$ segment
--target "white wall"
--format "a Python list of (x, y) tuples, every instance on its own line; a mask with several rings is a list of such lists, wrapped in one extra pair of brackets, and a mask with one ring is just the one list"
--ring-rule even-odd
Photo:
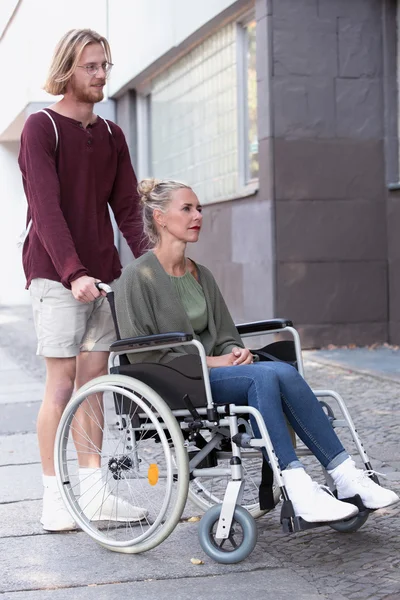
[(0, 41), (0, 63), (2, 67), (2, 92), (0, 96), (0, 140), (3, 133), (8, 133), (3, 139), (16, 141), (0, 142), (0, 270), (2, 277), (0, 288), (0, 304), (16, 304), (29, 302), (29, 294), (24, 289), (25, 282), (21, 264), (21, 254), (16, 245), (16, 239), (25, 225), (26, 205), (17, 161), (19, 136), (25, 117), (25, 109), (29, 104), (42, 102), (50, 104), (55, 99), (42, 90), (55, 45), (68, 29), (89, 27), (108, 37), (111, 44), (115, 66), (109, 85), (109, 93), (113, 94), (170, 49), (179, 44), (208, 21), (233, 4), (232, 0), (128, 0), (22, 0)]
[(31, 102), (51, 102), (55, 100), (42, 89), (55, 46), (64, 33), (71, 29), (89, 27), (107, 36), (107, 0), (23, 0), (20, 5), (0, 42), (0, 63), (2, 67), (2, 93), (0, 97), (0, 134), (7, 129), (20, 112)]
[[(39, 101), (50, 105), (55, 99), (46, 93), (42, 89), (55, 46), (64, 33), (71, 29), (89, 27), (107, 36), (107, 0), (23, 0), (0, 41), (0, 63), (2, 67), (2, 86), (0, 98), (0, 140), (3, 133), (3, 139), (18, 141), (25, 117), (25, 106)], [(17, 162), (19, 144), (16, 142), (0, 143), (0, 271), (1, 275), (0, 294), (0, 304), (20, 304), (29, 303), (29, 293), (24, 290), (25, 280), (21, 263), (21, 253), (16, 244), (17, 237), (24, 228), (26, 216), (26, 201), (23, 191), (20, 172)]]
[(18, 157), (19, 143), (0, 144), (0, 166), (1, 170), (0, 183), (0, 209), (1, 213), (0, 224), (0, 271), (1, 275), (0, 292), (0, 305), (24, 304), (29, 302), (29, 294), (25, 289), (25, 279), (22, 267), (22, 256), (21, 251), (17, 246), (17, 238), (25, 226), (26, 210), (26, 203), (19, 171), (15, 166)]
[(169, 50), (178, 45), (202, 26), (227, 8), (236, 3), (231, 0), (109, 0), (109, 12), (108, 23), (109, 39), (112, 51), (114, 67), (110, 83), (110, 94), (114, 94), (127, 83)]

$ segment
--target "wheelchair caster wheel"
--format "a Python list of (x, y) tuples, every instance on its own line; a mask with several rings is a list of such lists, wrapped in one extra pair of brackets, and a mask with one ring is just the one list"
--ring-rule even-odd
[(348, 520), (344, 521), (330, 524), (329, 526), (333, 529), (341, 533), (351, 533), (356, 531), (362, 527), (367, 520), (369, 516), (369, 511), (364, 511)]
[(221, 505), (217, 505), (210, 508), (204, 515), (199, 523), (198, 534), (200, 544), (205, 553), (211, 558), (217, 562), (225, 564), (232, 564), (237, 563), (245, 559), (253, 550), (257, 541), (257, 527), (254, 519), (247, 510), (238, 505), (235, 510), (230, 532), (228, 538), (224, 539), (217, 539), (215, 536), (222, 507)]

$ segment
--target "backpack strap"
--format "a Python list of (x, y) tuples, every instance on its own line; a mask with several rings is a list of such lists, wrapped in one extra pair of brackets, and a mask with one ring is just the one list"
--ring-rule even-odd
[(46, 109), (42, 109), (38, 112), (42, 112), (47, 115), (50, 120), (52, 123), (54, 129), (56, 142), (55, 143), (55, 151), (57, 150), (58, 144), (58, 131), (55, 122), (53, 118), (50, 114)]
[(105, 123), (109, 132), (110, 135), (112, 135), (112, 132), (110, 127), (108, 121), (99, 115), (98, 115)]

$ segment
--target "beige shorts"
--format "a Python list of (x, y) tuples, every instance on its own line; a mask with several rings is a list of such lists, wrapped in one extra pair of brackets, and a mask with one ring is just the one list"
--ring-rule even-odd
[(46, 357), (61, 358), (74, 357), (85, 351), (108, 351), (111, 343), (116, 340), (116, 335), (109, 304), (106, 298), (102, 297), (90, 303), (81, 303), (74, 298), (71, 291), (66, 289), (61, 283), (41, 278), (37, 278), (32, 281), (29, 289), (32, 303), (35, 328), (38, 340), (37, 355)]

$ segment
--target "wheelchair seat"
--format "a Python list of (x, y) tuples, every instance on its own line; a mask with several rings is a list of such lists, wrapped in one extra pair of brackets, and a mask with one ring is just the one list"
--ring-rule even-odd
[(110, 372), (114, 374), (127, 375), (135, 378), (147, 384), (162, 397), (171, 410), (187, 409), (183, 397), (188, 396), (194, 408), (205, 408), (207, 403), (201, 365), (200, 357), (193, 354), (186, 354), (188, 355), (178, 357), (166, 364), (146, 362), (131, 364), (123, 364), (111, 368)]

